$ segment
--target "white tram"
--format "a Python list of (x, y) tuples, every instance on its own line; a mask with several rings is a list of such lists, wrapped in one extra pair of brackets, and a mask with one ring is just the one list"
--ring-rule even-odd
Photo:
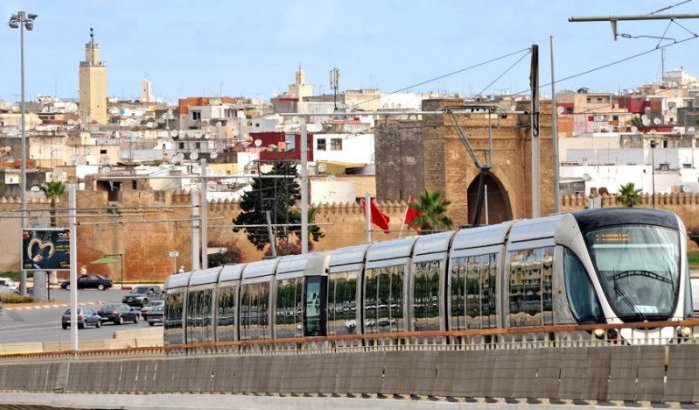
[[(685, 226), (676, 215), (668, 211), (634, 208), (609, 208), (583, 211), (364, 245), (171, 275), (166, 284), (165, 313), (165, 343), (169, 345), (243, 340), (417, 331), (506, 328), (572, 324), (616, 323), (678, 320), (692, 316)], [(627, 340), (643, 337), (670, 338), (674, 336), (672, 328), (655, 329), (651, 326), (618, 335)]]

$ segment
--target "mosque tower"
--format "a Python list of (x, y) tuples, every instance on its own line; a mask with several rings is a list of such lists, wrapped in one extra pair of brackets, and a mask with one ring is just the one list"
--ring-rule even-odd
[(99, 45), (95, 43), (93, 29), (90, 27), (90, 42), (85, 45), (85, 61), (80, 62), (79, 75), (80, 99), (80, 113), (83, 124), (97, 123), (98, 124), (108, 124), (107, 109), (107, 71), (104, 62), (100, 61), (100, 54)]

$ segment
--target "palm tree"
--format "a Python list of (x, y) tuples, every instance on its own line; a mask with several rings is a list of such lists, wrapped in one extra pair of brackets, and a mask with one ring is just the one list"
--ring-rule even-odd
[(435, 191), (425, 190), (416, 200), (408, 205), (419, 212), (418, 216), (410, 222), (410, 226), (418, 228), (423, 231), (444, 230), (452, 229), (453, 223), (452, 219), (446, 215), (447, 207), (452, 203), (442, 195), (445, 195), (440, 191)]
[(620, 186), (619, 190), (619, 194), (617, 198), (618, 202), (627, 207), (632, 207), (641, 203), (642, 200), (640, 195), (641, 189), (635, 187), (635, 184), (631, 182)]
[(50, 227), (56, 227), (56, 199), (60, 198), (65, 192), (65, 184), (60, 181), (54, 181), (52, 180), (45, 184), (40, 187), (45, 196), (50, 202), (51, 211), (50, 212)]

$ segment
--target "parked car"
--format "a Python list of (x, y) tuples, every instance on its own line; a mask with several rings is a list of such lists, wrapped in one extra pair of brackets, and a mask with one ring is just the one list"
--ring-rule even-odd
[(126, 322), (138, 323), (139, 319), (139, 312), (127, 305), (122, 303), (109, 303), (101, 306), (97, 313), (102, 318), (102, 322), (111, 322), (117, 325), (120, 325)]
[[(82, 329), (88, 326), (93, 326), (97, 328), (101, 327), (101, 317), (97, 314), (91, 309), (83, 308), (79, 308), (77, 314), (78, 328)], [(71, 310), (67, 309), (62, 316), (62, 328), (66, 329), (70, 326), (71, 320)]]
[[(113, 285), (111, 280), (100, 275), (92, 274), (86, 274), (78, 277), (77, 282), (77, 289), (92, 289), (105, 290), (112, 287)], [(71, 285), (69, 281), (63, 281), (60, 286), (64, 289), (69, 290)]]
[(16, 282), (14, 282), (11, 278), (5, 277), (0, 277), (0, 286), (5, 286), (13, 290), (14, 291), (19, 292), (19, 287)]
[(164, 301), (162, 300), (153, 300), (149, 302), (148, 303), (148, 304), (142, 308), (140, 312), (141, 316), (144, 320), (147, 320), (150, 313), (155, 307), (160, 306), (164, 306)]
[(138, 286), (134, 288), (127, 294), (122, 298), (122, 302), (132, 306), (144, 307), (152, 300), (156, 299), (160, 299), (162, 296), (162, 291), (160, 286)]
[(148, 315), (148, 317), (147, 321), (150, 326), (154, 326), (157, 323), (163, 324), (163, 320), (164, 304), (156, 306), (155, 306)]
[(5, 295), (18, 294), (20, 293), (19, 290), (14, 289), (3, 285), (0, 285), (0, 295)]

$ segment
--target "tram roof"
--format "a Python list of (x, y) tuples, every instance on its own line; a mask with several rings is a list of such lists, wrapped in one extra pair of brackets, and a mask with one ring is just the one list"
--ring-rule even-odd
[(369, 246), (368, 244), (361, 245), (336, 249), (329, 252), (330, 258), (329, 263), (330, 267), (330, 271), (339, 271), (347, 269), (353, 270), (361, 268), (364, 262), (366, 251)]
[(289, 277), (322, 275), (325, 271), (325, 266), (326, 254), (318, 252), (314, 253), (295, 255), (290, 255), (280, 258), (276, 271), (278, 276)]
[(204, 270), (200, 270), (192, 272), (189, 283), (190, 286), (209, 284), (216, 283), (218, 280), (219, 273), (222, 269), (220, 266), (219, 267), (209, 268)]
[(246, 264), (236, 264), (234, 265), (225, 265), (219, 275), (219, 283), (230, 281), (235, 281), (241, 279), (243, 270)]
[(514, 222), (508, 221), (503, 223), (480, 227), (463, 229), (457, 232), (453, 240), (451, 248), (454, 251), (473, 248), (486, 247), (496, 245), (500, 245), (504, 243), (508, 233)]
[(192, 272), (183, 272), (181, 273), (177, 273), (169, 276), (165, 284), (165, 290), (173, 289), (181, 287), (187, 287), (189, 284), (189, 280)]
[(275, 258), (273, 259), (267, 259), (255, 262), (248, 263), (243, 270), (243, 279), (255, 278), (274, 274), (277, 265), (279, 261), (279, 258)]

